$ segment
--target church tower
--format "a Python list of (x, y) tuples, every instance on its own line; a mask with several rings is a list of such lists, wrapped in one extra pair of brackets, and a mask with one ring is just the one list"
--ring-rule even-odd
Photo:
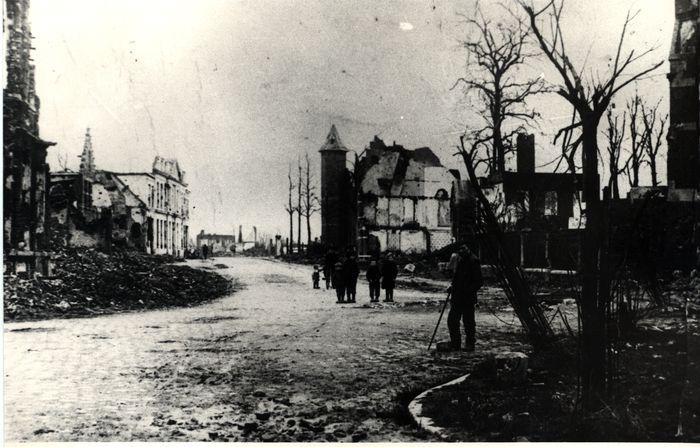
[(85, 136), (84, 143), (83, 151), (80, 157), (80, 169), (79, 171), (85, 178), (90, 179), (94, 178), (95, 170), (94, 157), (91, 138), (90, 132), (90, 128), (87, 128)]

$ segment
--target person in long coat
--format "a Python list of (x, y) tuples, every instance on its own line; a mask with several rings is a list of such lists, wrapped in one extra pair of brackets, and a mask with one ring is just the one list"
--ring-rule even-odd
[(395, 281), (398, 273), (398, 269), (396, 264), (393, 259), (391, 253), (388, 253), (382, 265), (381, 271), (382, 277), (382, 286), (385, 290), (385, 302), (393, 302), (393, 293), (395, 286)]
[(332, 276), (333, 285), (335, 289), (338, 303), (343, 303), (344, 301), (345, 290), (344, 275), (344, 269), (342, 259), (335, 263), (333, 271)]
[(460, 249), (450, 289), (451, 295), (451, 305), (447, 320), (452, 348), (458, 351), (461, 347), (460, 319), (463, 323), (466, 337), (465, 351), (474, 351), (476, 338), (475, 315), (475, 306), (477, 302), (477, 293), (483, 282), (480, 261), (465, 245)]
[(369, 284), (369, 288), (370, 302), (375, 302), (379, 301), (380, 289), (381, 271), (378, 264), (376, 260), (372, 260), (369, 265), (367, 271), (366, 276)]
[(349, 254), (344, 264), (344, 279), (346, 291), (347, 299), (348, 302), (356, 302), (356, 286), (359, 274), (359, 269), (357, 261), (354, 254)]
[(331, 288), (335, 288), (332, 281), (336, 258), (335, 252), (331, 248), (326, 254), (324, 260), (323, 269), (323, 273), (326, 286), (326, 290)]

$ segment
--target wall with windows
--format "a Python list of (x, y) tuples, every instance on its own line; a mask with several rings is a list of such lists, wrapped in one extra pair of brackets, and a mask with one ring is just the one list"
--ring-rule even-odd
[(120, 178), (148, 205), (148, 217), (151, 224), (148, 237), (147, 251), (153, 254), (172, 255), (178, 257), (184, 256), (188, 238), (189, 202), (189, 191), (186, 185), (166, 173), (162, 173), (154, 169), (154, 173), (128, 174), (121, 174)]

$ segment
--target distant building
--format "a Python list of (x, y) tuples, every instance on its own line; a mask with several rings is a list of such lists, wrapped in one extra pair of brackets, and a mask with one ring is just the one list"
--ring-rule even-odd
[(700, 39), (698, 32), (700, 16), (698, 0), (675, 0), (675, 25), (669, 58), (670, 70), (668, 77), (670, 84), (670, 104), (667, 167), (668, 184), (671, 189), (700, 189), (700, 112), (699, 108), (700, 98), (699, 80), (700, 76), (700, 60), (698, 52), (698, 43)]
[(116, 177), (133, 191), (139, 199), (146, 203), (148, 208), (148, 229), (146, 251), (153, 254), (165, 254), (182, 257), (187, 246), (189, 226), (189, 192), (185, 178), (185, 174), (175, 159), (167, 159), (157, 156), (153, 163), (152, 173), (113, 173)]
[(264, 246), (265, 241), (258, 241), (257, 227), (253, 226), (252, 231), (244, 241), (243, 237), (242, 226), (239, 225), (238, 238), (233, 234), (226, 234), (206, 233), (202, 229), (196, 238), (196, 248), (201, 249), (206, 244), (212, 254), (222, 253), (240, 253), (253, 248), (260, 244)]
[(410, 253), (428, 252), (442, 248), (453, 243), (451, 198), (454, 184), (459, 178), (459, 171), (452, 171), (443, 166), (433, 151), (426, 147), (409, 150), (400, 145), (388, 146), (376, 136), (356, 164), (355, 177), (357, 183), (358, 223), (360, 238), (360, 252), (370, 253), (378, 251), (394, 250)]
[(46, 162), (47, 148), (55, 144), (40, 139), (38, 126), (40, 102), (35, 90), (35, 68), (31, 61), (32, 40), (31, 29), (28, 19), (29, 0), (5, 0), (4, 5), (4, 35), (6, 50), (6, 83), (3, 89), (3, 247), (5, 261), (10, 271), (47, 274), (48, 264), (46, 233), (46, 203), (49, 167)]
[(201, 250), (202, 246), (206, 244), (211, 254), (222, 253), (235, 253), (237, 250), (237, 240), (236, 235), (219, 234), (211, 233), (206, 233), (202, 230), (196, 237), (196, 247)]

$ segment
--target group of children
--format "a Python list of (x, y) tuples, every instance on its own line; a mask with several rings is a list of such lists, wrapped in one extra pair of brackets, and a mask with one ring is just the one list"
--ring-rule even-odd
[[(330, 251), (326, 256), (322, 270), (327, 290), (331, 288), (335, 289), (338, 303), (356, 303), (356, 286), (360, 271), (356, 256), (351, 250), (343, 257), (337, 258), (334, 252)], [(385, 290), (385, 302), (393, 302), (393, 292), (398, 269), (390, 254), (380, 263), (376, 260), (372, 260), (367, 269), (366, 276), (369, 286), (370, 302), (379, 302), (380, 288)], [(312, 276), (314, 290), (320, 288), (321, 268), (316, 264)]]

